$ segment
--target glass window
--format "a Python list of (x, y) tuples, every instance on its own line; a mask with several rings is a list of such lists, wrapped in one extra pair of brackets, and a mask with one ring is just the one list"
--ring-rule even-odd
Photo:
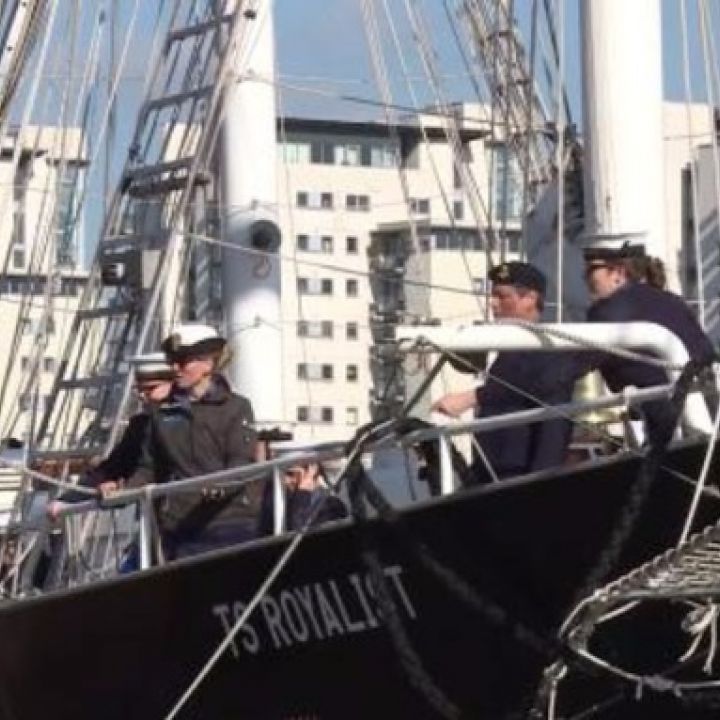
[(349, 382), (357, 382), (358, 378), (358, 366), (354, 364), (350, 364), (346, 366), (346, 380)]
[(370, 199), (368, 195), (347, 194), (346, 197), (346, 209), (349, 211), (353, 211), (366, 212), (370, 210)]
[(308, 247), (308, 243), (309, 239), (307, 235), (297, 235), (297, 249), (301, 251), (307, 251)]
[(55, 372), (55, 359), (51, 357), (45, 357), (43, 360), (43, 371), (50, 373)]
[(297, 406), (297, 413), (296, 417), (298, 422), (308, 422), (309, 418), (309, 408), (306, 406)]
[(308, 207), (308, 192), (301, 191), (296, 193), (296, 203), (297, 207), (304, 208)]
[(333, 197), (332, 193), (328, 193), (324, 192), (325, 193), (321, 193), (320, 206), (324, 209), (333, 209)]
[(357, 279), (352, 278), (346, 280), (346, 295), (349, 297), (356, 297), (358, 294), (358, 283)]
[(297, 277), (297, 292), (301, 295), (333, 295), (333, 280), (324, 278), (309, 278)]
[(346, 325), (346, 340), (358, 340), (358, 324), (355, 322), (348, 322)]
[(507, 146), (500, 144), (489, 146), (491, 166), (490, 190), (492, 201), (493, 215), (497, 221), (508, 220), (520, 220), (522, 209), (522, 175), (517, 160), (511, 154)]
[(358, 411), (357, 407), (346, 407), (346, 425), (358, 425)]
[(410, 210), (412, 214), (419, 214), (426, 215), (430, 214), (430, 203), (429, 199), (424, 199), (410, 198)]
[(456, 220), (464, 220), (464, 206), (463, 201), (459, 200), (453, 202), (453, 215)]
[(321, 417), (323, 422), (333, 422), (333, 407), (321, 407)]
[(12, 258), (12, 264), (14, 269), (22, 269), (25, 264), (25, 253), (24, 249), (19, 248), (13, 250)]
[(346, 239), (346, 250), (347, 254), (358, 254), (358, 238), (354, 236), (347, 236)]
[(288, 141), (282, 145), (282, 157), (285, 162), (291, 164), (301, 164), (310, 162), (311, 154), (310, 143), (294, 141)]

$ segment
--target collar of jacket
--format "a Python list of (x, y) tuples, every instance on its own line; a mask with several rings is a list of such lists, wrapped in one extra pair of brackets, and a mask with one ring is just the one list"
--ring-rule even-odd
[(191, 399), (189, 393), (174, 387), (172, 393), (164, 405), (173, 406), (188, 407), (194, 403), (215, 405), (224, 403), (231, 396), (231, 390), (226, 380), (221, 375), (215, 375), (212, 379), (207, 391), (199, 398)]

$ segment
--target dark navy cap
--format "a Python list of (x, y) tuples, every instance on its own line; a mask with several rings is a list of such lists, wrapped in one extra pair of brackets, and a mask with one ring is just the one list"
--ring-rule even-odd
[(517, 261), (511, 261), (499, 265), (491, 269), (488, 275), (492, 283), (495, 285), (505, 284), (537, 291), (540, 295), (544, 295), (546, 290), (546, 279), (544, 275), (541, 271), (531, 264)]
[(631, 245), (628, 241), (619, 246), (611, 246), (605, 245), (585, 248), (583, 252), (583, 257), (586, 262), (601, 261), (617, 261), (632, 258), (645, 257), (645, 249), (644, 245)]

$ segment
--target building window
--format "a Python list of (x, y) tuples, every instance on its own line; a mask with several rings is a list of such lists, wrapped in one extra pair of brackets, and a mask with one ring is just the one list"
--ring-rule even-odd
[(296, 413), (297, 421), (301, 423), (333, 423), (333, 408), (326, 406), (319, 407), (307, 406), (298, 406)]
[(353, 143), (347, 144), (336, 144), (334, 148), (334, 160), (336, 165), (353, 166), (360, 166), (362, 161), (362, 149), (361, 145)]
[(347, 236), (346, 239), (346, 250), (347, 254), (358, 254), (358, 238), (354, 236)]
[(322, 381), (333, 381), (334, 373), (332, 364), (308, 363), (299, 363), (297, 366), (297, 377), (299, 380)]
[(25, 264), (25, 250), (22, 248), (17, 248), (13, 250), (12, 259), (12, 264), (14, 269), (22, 269)]
[(491, 156), (490, 196), (492, 201), (492, 208), (493, 216), (497, 221), (508, 220), (520, 220), (522, 212), (522, 175), (517, 160), (506, 145), (497, 144), (487, 146)]
[(453, 202), (453, 215), (455, 220), (464, 220), (464, 205), (463, 201), (459, 200)]
[(297, 291), (299, 295), (333, 295), (333, 280), (325, 278), (309, 278), (297, 277)]
[(333, 209), (333, 194), (329, 192), (312, 192), (300, 191), (296, 193), (296, 205), (298, 208), (315, 209)]
[(19, 412), (27, 412), (30, 407), (30, 396), (27, 394), (21, 394), (19, 397), (18, 402)]
[(430, 203), (429, 199), (420, 199), (410, 198), (410, 210), (412, 214), (430, 215)]
[(27, 356), (23, 356), (21, 359), (21, 369), (26, 372), (29, 368), (30, 362), (30, 358)]
[(297, 333), (298, 337), (317, 338), (325, 338), (329, 339), (333, 337), (333, 325), (332, 321), (298, 321), (297, 326)]
[(399, 154), (397, 145), (388, 143), (373, 143), (370, 148), (370, 164), (374, 167), (394, 168), (398, 166), (398, 160)]
[(354, 364), (350, 364), (346, 366), (346, 382), (358, 382), (358, 366)]
[(285, 162), (291, 164), (306, 164), (310, 162), (310, 143), (306, 142), (294, 142), (290, 141), (282, 144), (282, 157)]
[(333, 236), (328, 236), (308, 235), (302, 234), (297, 236), (296, 241), (296, 246), (299, 251), (319, 253), (330, 254), (333, 252)]
[(358, 411), (357, 407), (346, 407), (346, 425), (358, 425)]
[(357, 297), (358, 293), (358, 283), (357, 279), (352, 278), (346, 280), (346, 295), (349, 297)]
[(355, 322), (348, 322), (346, 325), (346, 340), (358, 340), (358, 324)]
[(334, 160), (334, 145), (332, 142), (324, 141), (313, 141), (311, 148), (311, 161), (315, 164), (333, 164)]
[(353, 211), (366, 212), (370, 210), (370, 199), (368, 195), (362, 195), (350, 194), (346, 196), (346, 209), (349, 211)]
[(43, 371), (50, 373), (54, 373), (56, 366), (55, 359), (51, 357), (45, 357), (43, 360)]

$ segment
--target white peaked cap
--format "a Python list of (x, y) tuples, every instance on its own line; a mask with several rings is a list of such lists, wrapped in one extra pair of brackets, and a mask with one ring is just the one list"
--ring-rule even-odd
[(192, 323), (194, 324), (181, 324), (174, 327), (168, 337), (163, 340), (161, 347), (165, 353), (200, 352), (211, 352), (222, 349), (226, 341), (220, 337), (216, 329), (208, 325)]

